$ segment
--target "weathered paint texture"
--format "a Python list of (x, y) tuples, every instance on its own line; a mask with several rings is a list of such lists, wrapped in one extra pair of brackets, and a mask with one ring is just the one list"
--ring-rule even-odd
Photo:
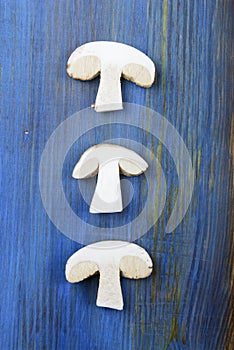
[[(153, 349), (180, 349), (196, 350), (233, 349), (233, 280), (232, 192), (231, 128), (233, 102), (233, 0), (210, 1), (126, 0), (103, 1), (93, 0), (40, 1), (32, 0), (2, 0), (0, 6), (1, 27), (0, 36), (1, 41), (0, 92), (1, 124), (0, 134), (1, 168), (0, 302), (0, 349), (99, 349)], [(122, 312), (99, 308), (94, 305), (97, 291), (97, 276), (73, 286), (65, 280), (64, 271), (66, 260), (81, 246), (62, 235), (50, 221), (43, 207), (39, 190), (39, 165), (42, 152), (50, 135), (60, 123), (77, 111), (91, 105), (95, 99), (100, 78), (84, 83), (70, 79), (66, 72), (66, 62), (72, 51), (86, 42), (96, 40), (118, 41), (133, 46), (147, 54), (157, 66), (157, 83), (146, 90), (123, 79), (122, 86), (123, 101), (145, 105), (164, 115), (180, 133), (190, 153), (195, 171), (195, 189), (191, 204), (184, 220), (172, 234), (165, 234), (165, 227), (176, 199), (178, 179), (174, 165), (165, 147), (149, 135), (145, 135), (145, 145), (158, 156), (167, 179), (167, 202), (162, 215), (153, 229), (136, 242), (148, 251), (155, 265), (152, 277), (139, 281), (123, 279), (121, 284), (126, 307)], [(63, 179), (67, 197), (75, 209), (78, 204), (74, 191), (78, 183), (71, 181), (72, 163), (63, 170)], [(102, 142), (102, 132), (89, 133), (82, 146)], [(141, 201), (147, 191), (143, 183), (141, 192), (136, 189), (134, 195)], [(121, 137), (122, 129), (117, 127), (114, 137)], [(132, 129), (128, 134), (134, 138), (137, 131)], [(152, 205), (157, 205), (157, 197)]]

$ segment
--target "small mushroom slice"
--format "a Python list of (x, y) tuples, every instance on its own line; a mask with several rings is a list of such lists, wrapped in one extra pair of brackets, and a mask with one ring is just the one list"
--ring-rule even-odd
[(67, 281), (72, 283), (79, 282), (99, 271), (100, 275), (97, 299), (97, 306), (110, 308), (119, 310), (123, 310), (123, 300), (120, 279), (120, 274), (124, 277), (133, 279), (146, 278), (152, 273), (153, 265), (151, 258), (144, 249), (135, 244), (123, 241), (102, 241), (87, 246), (76, 252), (68, 259), (65, 272)]
[(121, 76), (124, 78), (133, 82), (140, 86), (148, 88), (153, 84), (155, 77), (155, 67), (153, 62), (145, 54), (131, 46), (115, 42), (101, 41), (87, 43), (81, 46), (74, 51), (69, 58), (67, 64), (67, 72), (69, 76), (75, 79), (86, 80), (91, 80), (100, 74), (100, 83), (95, 104), (95, 111), (100, 112), (123, 109), (122, 103), (121, 84), (120, 82)]
[(136, 176), (142, 174), (148, 167), (148, 165), (142, 157), (133, 151), (122, 146), (111, 144), (100, 144), (91, 147), (85, 151), (74, 168), (72, 176), (77, 179), (81, 179), (94, 176), (98, 173), (97, 183), (90, 207), (90, 212), (94, 214), (97, 213), (107, 213), (120, 212), (123, 210), (121, 189), (120, 182), (120, 173), (129, 176)]

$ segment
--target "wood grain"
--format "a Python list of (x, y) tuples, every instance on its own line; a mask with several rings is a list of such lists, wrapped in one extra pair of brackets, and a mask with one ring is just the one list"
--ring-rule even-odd
[[(40, 1), (30, 0), (1, 0), (1, 73), (0, 78), (1, 128), (0, 133), (1, 161), (1, 199), (0, 274), (1, 278), (0, 301), (0, 349), (173, 349), (206, 350), (233, 349), (233, 271), (232, 192), (231, 128), (233, 102), (233, 2), (229, 0), (208, 1), (130, 0), (99, 1), (95, 0)], [(66, 73), (66, 61), (72, 51), (79, 45), (92, 40), (111, 40), (126, 43), (143, 51), (155, 62), (158, 74), (157, 83), (150, 89), (143, 89), (127, 81), (122, 82), (123, 100), (152, 108), (165, 116), (180, 133), (191, 155), (196, 177), (193, 199), (182, 224), (171, 234), (165, 234), (165, 226), (175, 201), (177, 186), (177, 176), (169, 155), (161, 144), (156, 141), (151, 145), (161, 162), (167, 177), (168, 189), (168, 200), (163, 214), (155, 227), (137, 242), (149, 252), (155, 264), (153, 276), (146, 280), (132, 281), (123, 278), (122, 284), (125, 306), (124, 312), (98, 308), (95, 304), (98, 279), (94, 277), (77, 285), (71, 285), (65, 281), (64, 270), (66, 260), (80, 245), (63, 236), (50, 221), (42, 205), (39, 188), (39, 167), (42, 152), (50, 135), (61, 122), (77, 111), (89, 106), (94, 102), (98, 85), (98, 78), (87, 83), (71, 80)]]

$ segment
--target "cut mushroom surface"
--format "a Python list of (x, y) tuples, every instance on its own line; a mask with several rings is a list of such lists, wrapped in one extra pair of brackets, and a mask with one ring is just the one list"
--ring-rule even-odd
[(123, 310), (123, 300), (120, 279), (120, 275), (126, 278), (134, 279), (145, 278), (149, 276), (152, 273), (153, 265), (152, 261), (148, 253), (142, 248), (136, 244), (123, 241), (105, 241), (92, 244), (85, 247), (76, 252), (68, 259), (66, 267), (66, 278), (69, 282), (74, 283), (79, 282), (99, 272), (100, 276), (96, 306), (111, 308), (119, 310)]
[(126, 79), (146, 88), (150, 87), (153, 83), (155, 78), (155, 66), (151, 59), (142, 52), (131, 46), (116, 42), (101, 41), (87, 43), (77, 48), (70, 56), (67, 63), (67, 72), (70, 77), (81, 80), (91, 80), (100, 74), (100, 82), (95, 104), (95, 110), (98, 112), (102, 112), (122, 109), (123, 107), (122, 103), (121, 82), (121, 76)]
[(90, 207), (90, 212), (94, 214), (97, 213), (108, 213), (121, 212), (123, 209), (120, 181), (120, 173), (129, 176), (136, 176), (141, 174), (147, 170), (148, 166), (147, 162), (139, 155), (135, 152), (122, 146), (111, 144), (100, 144), (91, 147), (85, 151), (74, 168), (72, 176), (77, 179), (82, 179), (94, 176), (98, 173), (98, 177), (96, 187)]

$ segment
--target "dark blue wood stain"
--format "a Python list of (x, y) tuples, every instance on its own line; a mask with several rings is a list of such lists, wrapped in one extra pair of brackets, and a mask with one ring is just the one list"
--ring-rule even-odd
[[(232, 1), (160, 1), (125, 0), (107, 1), (57, 1), (1, 0), (1, 7), (1, 100), (1, 235), (0, 274), (1, 278), (0, 301), (0, 349), (196, 349), (200, 350), (233, 348), (233, 318), (231, 310), (231, 275), (233, 251), (231, 223), (231, 192), (232, 188), (231, 149), (231, 115), (233, 103), (232, 76), (233, 41)], [(64, 280), (64, 269), (67, 258), (81, 246), (62, 235), (50, 221), (45, 212), (41, 201), (38, 182), (40, 157), (50, 135), (63, 120), (94, 102), (98, 85), (98, 79), (88, 82), (77, 82), (68, 77), (65, 69), (67, 58), (77, 46), (92, 40), (112, 40), (130, 44), (148, 54), (157, 65), (158, 81), (151, 89), (143, 89), (127, 81), (122, 83), (123, 101), (145, 105), (164, 115), (177, 129), (183, 138), (191, 155), (196, 176), (194, 196), (184, 221), (172, 234), (165, 234), (165, 226), (175, 199), (177, 181), (174, 173), (166, 170), (170, 161), (164, 147), (156, 142), (153, 146), (166, 172), (169, 192), (166, 208), (156, 226), (137, 242), (149, 252), (155, 264), (154, 273), (149, 279), (137, 281), (122, 280), (125, 305), (123, 312), (95, 307), (95, 303), (98, 281), (96, 277), (72, 286)]]

